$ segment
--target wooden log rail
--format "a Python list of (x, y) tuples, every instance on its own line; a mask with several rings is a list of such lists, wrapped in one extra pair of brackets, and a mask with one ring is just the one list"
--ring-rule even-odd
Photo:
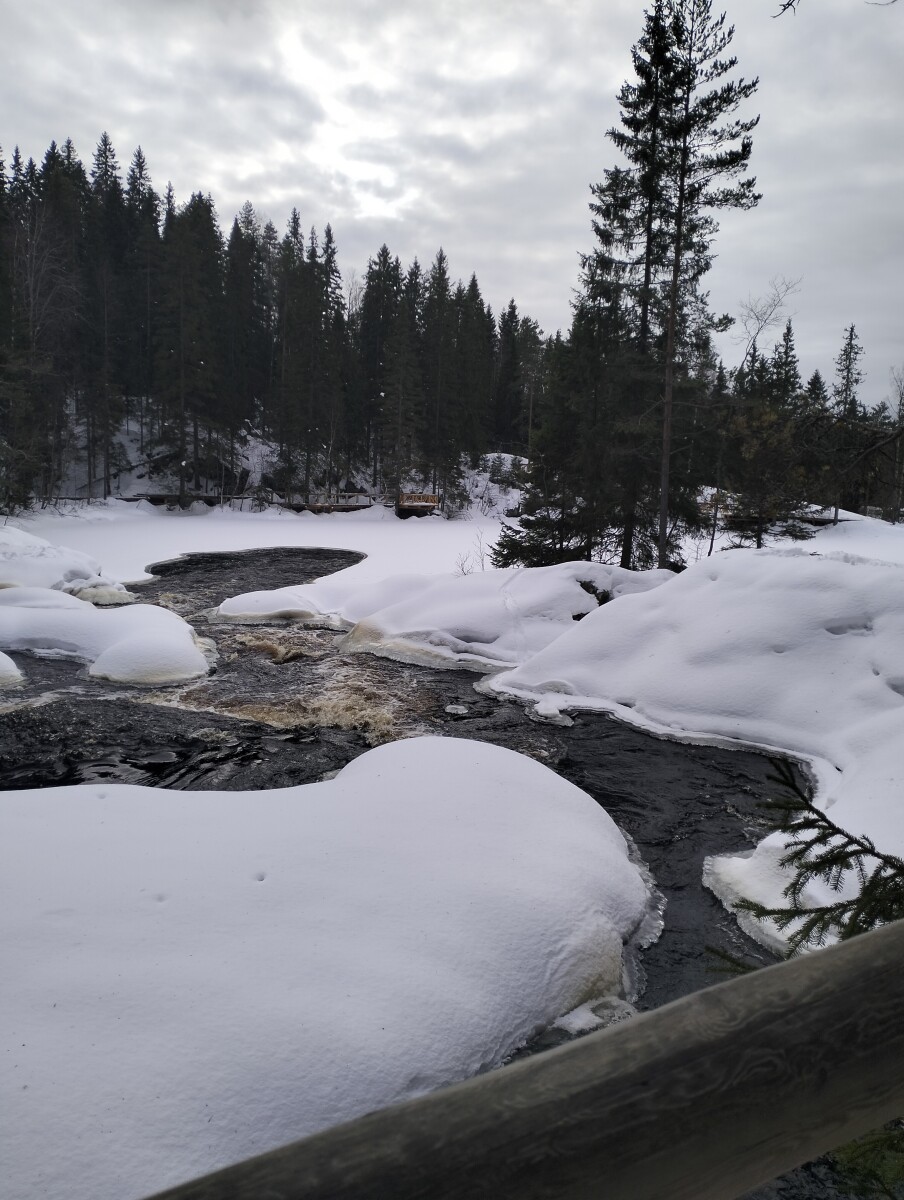
[(904, 1113), (904, 924), (903, 920), (831, 948), (731, 980), (554, 1050), (424, 1097), (370, 1115), (162, 1193), (159, 1200), (454, 1200), (550, 1198), (575, 1200), (728, 1200)]

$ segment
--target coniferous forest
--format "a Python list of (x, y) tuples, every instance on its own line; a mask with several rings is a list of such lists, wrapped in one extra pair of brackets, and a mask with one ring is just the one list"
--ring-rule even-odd
[(405, 487), (437, 492), (449, 513), (461, 502), (462, 466), (503, 450), (523, 457), (521, 528), (504, 530), (494, 555), (497, 566), (595, 558), (635, 567), (681, 565), (680, 543), (690, 530), (704, 541), (724, 531), (759, 546), (769, 530), (804, 536), (810, 505), (876, 512), (900, 520), (904, 487), (904, 377), (896, 375), (893, 403), (868, 410), (859, 399), (862, 349), (853, 324), (841, 334), (836, 360), (804, 381), (799, 374), (792, 324), (774, 329), (767, 306), (750, 313), (741, 363), (726, 368), (714, 351), (713, 334), (732, 322), (711, 312), (704, 287), (722, 209), (750, 209), (760, 199), (748, 168), (757, 117), (750, 110), (758, 82), (738, 76), (730, 29), (705, 0), (659, 0), (646, 11), (630, 78), (619, 91), (620, 124), (608, 133), (618, 165), (605, 170), (590, 199), (593, 246), (585, 255), (570, 330), (548, 338), (513, 300), (497, 317), (483, 298), (477, 278), (454, 283), (442, 248), (427, 266), (403, 263), (383, 244), (369, 261), (363, 279), (343, 283), (332, 227), (306, 230), (294, 209), (282, 234), (247, 202), (224, 233), (212, 197), (199, 192), (180, 204), (169, 186), (158, 192), (140, 146), (125, 170), (105, 132), (86, 166), (70, 140), (51, 144), (39, 162), (15, 149), (8, 165), (0, 157), (0, 511), (56, 501), (79, 463), (86, 499), (114, 495), (125, 455), (121, 429), (134, 430), (150, 493), (156, 478), (177, 479), (180, 499), (204, 491), (234, 497), (249, 484), (242, 451), (252, 438), (268, 451), (263, 486), (288, 500), (361, 489), (388, 495)]

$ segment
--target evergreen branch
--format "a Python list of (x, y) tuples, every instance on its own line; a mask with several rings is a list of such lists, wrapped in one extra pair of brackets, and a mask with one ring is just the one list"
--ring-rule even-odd
[[(734, 907), (759, 920), (772, 920), (782, 933), (795, 926), (788, 939), (790, 957), (805, 947), (824, 946), (832, 935), (843, 941), (857, 934), (904, 917), (904, 859), (879, 851), (869, 837), (852, 834), (835, 823), (826, 813), (816, 807), (795, 776), (792, 767), (784, 762), (775, 762), (775, 773), (767, 777), (782, 788), (785, 794), (760, 805), (771, 813), (775, 830), (790, 837), (779, 865), (795, 873), (782, 892), (788, 903), (783, 906), (767, 906), (751, 900), (740, 900)], [(838, 893), (851, 872), (855, 873), (858, 889), (856, 896), (821, 905), (807, 905), (802, 897), (808, 884), (818, 879)]]

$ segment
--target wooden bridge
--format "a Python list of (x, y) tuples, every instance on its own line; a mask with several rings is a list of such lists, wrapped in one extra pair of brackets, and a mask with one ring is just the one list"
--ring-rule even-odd
[(831, 948), (737, 978), (550, 1051), (414, 1101), (389, 1108), (159, 1194), (158, 1200), (587, 1200), (729, 1200), (904, 1113), (904, 921), (900, 921)]

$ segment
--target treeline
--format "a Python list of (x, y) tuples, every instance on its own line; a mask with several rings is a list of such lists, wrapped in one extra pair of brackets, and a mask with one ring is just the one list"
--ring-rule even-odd
[(892, 403), (868, 410), (859, 398), (862, 351), (853, 323), (844, 333), (834, 364), (802, 381), (790, 322), (777, 345), (768, 348), (770, 321), (754, 319), (741, 364), (728, 372), (713, 351), (713, 334), (732, 323), (712, 313), (702, 284), (712, 262), (718, 210), (752, 208), (760, 199), (747, 172), (757, 118), (738, 116), (758, 83), (734, 78), (733, 33), (707, 0), (653, 0), (633, 52), (633, 77), (619, 90), (620, 124), (608, 133), (621, 159), (591, 191), (595, 248), (585, 256), (569, 331), (548, 339), (513, 303), (496, 319), (475, 280), (453, 283), (442, 249), (425, 270), (416, 260), (405, 268), (384, 244), (369, 262), (363, 279), (343, 285), (332, 228), (305, 233), (295, 209), (282, 236), (247, 203), (223, 237), (211, 197), (198, 193), (178, 206), (170, 187), (158, 195), (141, 149), (135, 151), (124, 180), (108, 135), (103, 134), (87, 172), (70, 141), (49, 147), (40, 165), (15, 153), (7, 171), (0, 161), (0, 508), (56, 497), (75, 460), (83, 464), (87, 496), (108, 496), (121, 467), (122, 425), (134, 422), (146, 471), (177, 482), (181, 493), (207, 487), (232, 495), (248, 482), (242, 459), (251, 438), (267, 450), (266, 485), (288, 498), (361, 487), (389, 493), (408, 485), (439, 493), (454, 508), (463, 464), (489, 451), (512, 450), (527, 456), (521, 527), (504, 531), (494, 556), (499, 565), (599, 558), (633, 567), (678, 564), (687, 533), (712, 540), (723, 530), (759, 546), (770, 529), (802, 535), (809, 504), (876, 511), (898, 521), (904, 498), (904, 373), (895, 373)]
[(904, 376), (895, 375), (895, 401), (868, 411), (859, 399), (862, 350), (853, 324), (847, 329), (828, 383), (819, 372), (802, 382), (790, 322), (776, 348), (761, 347), (770, 321), (755, 321), (742, 364), (729, 374), (714, 354), (712, 336), (732, 323), (711, 313), (702, 283), (712, 262), (718, 210), (751, 208), (758, 202), (754, 179), (746, 175), (757, 119), (738, 115), (758, 85), (735, 76), (736, 59), (728, 53), (733, 33), (707, 0), (657, 0), (645, 11), (642, 35), (633, 49), (633, 75), (619, 90), (620, 124), (608, 133), (622, 161), (590, 190), (595, 249), (586, 255), (570, 333), (547, 344), (521, 528), (504, 531), (493, 560), (499, 565), (599, 558), (632, 567), (679, 565), (685, 535), (727, 530), (759, 546), (770, 529), (805, 534), (800, 519), (812, 504), (879, 510), (898, 520), (904, 487)]
[(0, 159), (0, 506), (7, 510), (36, 498), (53, 499), (75, 460), (83, 463), (88, 496), (108, 496), (123, 462), (119, 433), (127, 419), (137, 427), (142, 460), (162, 476), (177, 477), (183, 494), (210, 480), (229, 492), (243, 484), (240, 451), (250, 431), (272, 449), (267, 482), (282, 494), (308, 494), (361, 484), (390, 492), (409, 480), (452, 498), (464, 457), (477, 458), (491, 446), (523, 447), (528, 439), (529, 400), (540, 370), (541, 330), (511, 302), (497, 321), (475, 278), (454, 284), (442, 249), (425, 271), (416, 260), (406, 268), (383, 245), (358, 284), (344, 290), (331, 226), (306, 234), (294, 209), (283, 237), (246, 203), (223, 238), (212, 198), (199, 192), (179, 206), (169, 185), (162, 196), (155, 189), (140, 147), (123, 178), (110, 137), (104, 132), (87, 171), (70, 141), (51, 145), (39, 164), (14, 152), (8, 171)]

